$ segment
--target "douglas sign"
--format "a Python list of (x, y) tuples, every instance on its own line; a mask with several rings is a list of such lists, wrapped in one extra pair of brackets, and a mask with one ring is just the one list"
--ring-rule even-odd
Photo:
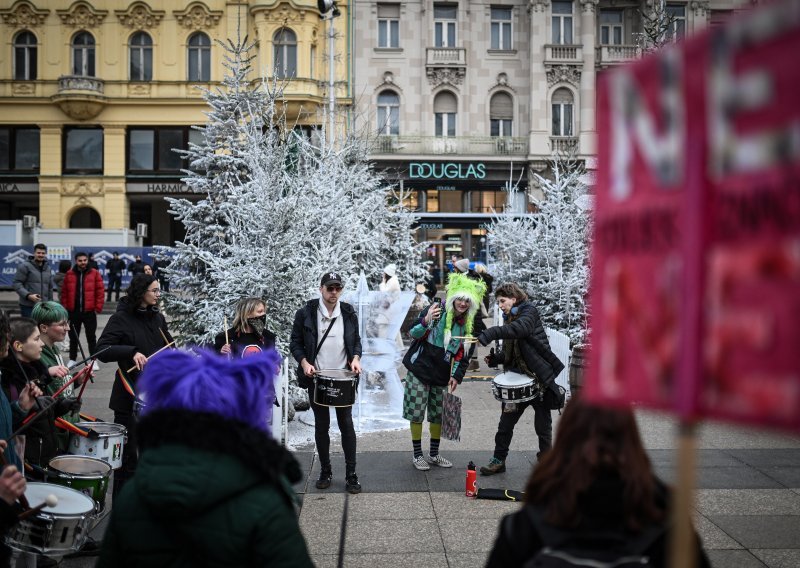
[(443, 163), (411, 162), (409, 165), (409, 179), (446, 179), (467, 180), (484, 179), (486, 175), (485, 166), (483, 163), (468, 164), (454, 163)]

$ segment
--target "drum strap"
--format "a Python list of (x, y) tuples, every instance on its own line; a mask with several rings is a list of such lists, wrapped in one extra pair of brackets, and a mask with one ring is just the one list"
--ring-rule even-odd
[(331, 319), (331, 321), (323, 336), (320, 340), (316, 347), (314, 354), (314, 362), (316, 365), (316, 358), (322, 345), (327, 337), (333, 326), (338, 316)]

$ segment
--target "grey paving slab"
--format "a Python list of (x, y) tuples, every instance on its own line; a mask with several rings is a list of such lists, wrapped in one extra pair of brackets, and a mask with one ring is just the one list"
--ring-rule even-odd
[(721, 488), (740, 489), (782, 488), (782, 485), (770, 477), (751, 467), (743, 466), (741, 467), (721, 467), (697, 468), (697, 475), (696, 488), (701, 489), (717, 489)]
[(521, 507), (521, 503), (506, 501), (497, 501), (471, 498), (459, 493), (445, 492), (437, 492), (430, 495), (436, 517), (440, 519), (458, 519), (491, 518), (498, 519), (504, 515), (515, 512)]
[(763, 514), (772, 515), (800, 515), (800, 496), (787, 489), (701, 489), (695, 493), (695, 508), (704, 515), (759, 515)]
[(485, 565), (488, 558), (488, 552), (470, 553), (454, 553), (448, 552), (446, 556), (449, 564), (449, 568), (477, 568)]
[(293, 488), (295, 492), (301, 494), (306, 492), (308, 482), (313, 465), (315, 456), (313, 451), (299, 451), (297, 452), (293, 452), (292, 454), (300, 465), (303, 476), (302, 480), (294, 484)]
[(796, 549), (755, 549), (750, 552), (770, 568), (797, 568), (800, 564), (800, 550)]
[(779, 483), (789, 488), (800, 487), (800, 466), (766, 466), (759, 469), (766, 475), (777, 481)]
[[(418, 553), (445, 553), (436, 519), (420, 519), (412, 521), (402, 520), (368, 520), (348, 522), (345, 550), (349, 554), (402, 554), (411, 552)], [(311, 555), (326, 555), (335, 554), (339, 547), (341, 526), (339, 521), (327, 520), (320, 521), (301, 516), (300, 525)]]
[(494, 518), (474, 519), (465, 520), (457, 518), (445, 519), (439, 518), (438, 524), (446, 552), (469, 553), (487, 552), (491, 550), (498, 532), (498, 520)]
[[(415, 470), (411, 464), (409, 455), (404, 452), (360, 452), (357, 457), (357, 472), (364, 493), (412, 492), (427, 491), (428, 485), (425, 473)], [(345, 490), (344, 476), (345, 472), (345, 466), (343, 454), (331, 454), (331, 463), (334, 475), (331, 487), (326, 490), (317, 490), (314, 484), (320, 473), (320, 467), (319, 460), (315, 460), (307, 490), (309, 494), (320, 493), (341, 492)]]
[(712, 568), (765, 568), (764, 564), (747, 550), (709, 550), (707, 552)]
[(781, 466), (789, 466), (800, 467), (800, 449), (796, 448), (784, 448), (779, 451), (769, 448), (761, 448), (759, 449), (733, 449), (729, 450), (730, 454), (745, 463), (751, 465), (758, 467)]
[[(426, 492), (411, 492), (409, 493), (364, 493), (349, 496), (348, 503), (348, 518), (354, 521), (372, 519), (431, 519), (436, 517), (430, 495)], [(308, 495), (304, 501), (301, 516), (306, 516), (320, 520), (341, 520), (345, 498), (343, 493), (316, 494)]]
[(696, 530), (701, 540), (703, 546), (706, 550), (719, 549), (743, 549), (742, 545), (728, 535), (707, 518), (700, 514), (696, 513), (693, 517), (693, 522)]
[[(348, 568), (373, 568), (377, 566), (384, 568), (407, 568), (411, 566), (423, 566), (427, 568), (445, 568), (452, 567), (444, 553), (407, 553), (403, 554), (344, 554), (343, 564)], [(338, 555), (314, 555), (311, 559), (318, 568), (337, 568)]]
[(727, 534), (749, 549), (795, 549), (800, 548), (800, 516), (752, 515), (709, 515), (709, 519)]

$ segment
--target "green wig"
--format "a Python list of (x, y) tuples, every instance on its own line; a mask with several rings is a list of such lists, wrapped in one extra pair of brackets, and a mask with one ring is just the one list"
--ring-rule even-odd
[(67, 311), (60, 303), (53, 301), (38, 302), (32, 310), (31, 317), (37, 324), (50, 325), (59, 322), (68, 320), (69, 316)]
[(485, 283), (481, 280), (476, 280), (471, 278), (465, 274), (453, 272), (449, 274), (448, 280), (445, 306), (446, 312), (446, 316), (444, 332), (445, 346), (449, 344), (452, 326), (455, 313), (454, 306), (454, 300), (459, 299), (468, 300), (471, 304), (466, 314), (465, 329), (465, 334), (468, 336), (472, 335), (474, 318), (480, 307), (480, 304), (487, 288)]

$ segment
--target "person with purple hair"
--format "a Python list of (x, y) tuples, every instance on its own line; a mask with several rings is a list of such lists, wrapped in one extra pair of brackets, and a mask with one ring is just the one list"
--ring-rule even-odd
[(139, 380), (139, 391), (145, 393), (148, 402), (138, 424), (139, 464), (135, 475), (115, 500), (97, 567), (144, 566), (190, 566), (313, 567), (294, 509), (295, 496), (289, 484), (302, 478), (298, 462), (268, 434), (268, 419), (274, 400), (273, 383), (280, 358), (273, 348), (250, 357), (230, 359), (204, 350), (197, 355), (169, 350), (151, 359)]

